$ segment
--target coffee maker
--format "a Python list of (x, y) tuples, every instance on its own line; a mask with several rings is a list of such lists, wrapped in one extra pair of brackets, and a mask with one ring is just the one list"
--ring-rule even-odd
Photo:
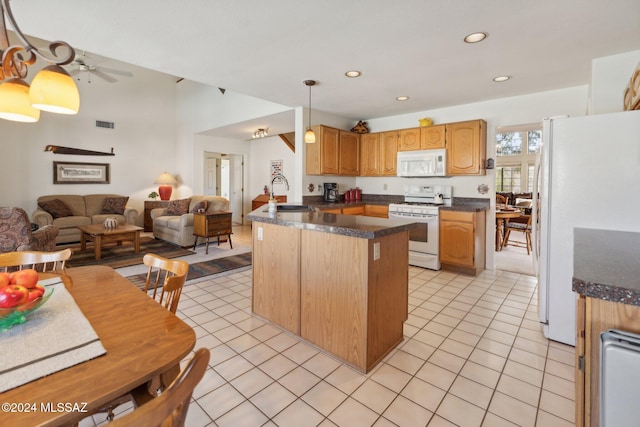
[(324, 183), (324, 191), (323, 200), (326, 202), (337, 202), (339, 197), (337, 183)]

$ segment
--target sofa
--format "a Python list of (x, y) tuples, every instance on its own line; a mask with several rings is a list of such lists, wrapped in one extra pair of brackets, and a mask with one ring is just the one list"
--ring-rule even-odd
[(193, 213), (199, 209), (204, 209), (205, 212), (226, 211), (230, 210), (230, 204), (228, 199), (220, 196), (210, 196), (194, 195), (189, 198), (171, 201), (169, 205), (165, 208), (159, 208), (151, 210), (150, 215), (153, 220), (153, 233), (155, 238), (167, 241), (183, 247), (193, 246), (195, 239), (193, 232), (193, 223), (194, 217)]
[(138, 214), (137, 210), (125, 207), (129, 197), (114, 194), (93, 194), (89, 195), (50, 195), (42, 196), (37, 199), (38, 207), (32, 216), (32, 221), (42, 227), (48, 225), (55, 225), (59, 230), (55, 244), (80, 242), (81, 234), (77, 226), (103, 223), (108, 218), (116, 218), (119, 224), (134, 224)]
[(55, 250), (55, 239), (59, 232), (58, 228), (53, 225), (47, 225), (33, 231), (27, 214), (23, 209), (15, 207), (0, 207), (0, 252), (27, 251), (42, 251), (49, 252)]

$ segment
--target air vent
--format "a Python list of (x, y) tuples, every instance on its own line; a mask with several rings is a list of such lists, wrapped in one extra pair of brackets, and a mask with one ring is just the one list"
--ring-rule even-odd
[(113, 122), (102, 121), (96, 120), (96, 127), (102, 128), (113, 129), (114, 129), (115, 125), (115, 123)]

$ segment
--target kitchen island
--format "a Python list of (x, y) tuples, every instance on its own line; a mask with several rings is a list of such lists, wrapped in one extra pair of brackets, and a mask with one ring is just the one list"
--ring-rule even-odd
[(318, 210), (269, 213), (262, 207), (249, 214), (248, 219), (252, 221), (253, 255), (252, 311), (342, 360), (362, 372), (367, 372), (403, 340), (403, 325), (408, 313), (408, 245), (411, 222), (370, 217), (324, 213)]

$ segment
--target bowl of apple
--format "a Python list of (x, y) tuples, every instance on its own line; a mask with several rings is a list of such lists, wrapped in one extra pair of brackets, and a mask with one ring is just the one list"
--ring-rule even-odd
[(25, 323), (28, 315), (42, 306), (50, 297), (53, 292), (53, 288), (46, 288), (38, 284), (38, 273), (32, 269), (25, 269), (10, 273), (0, 272), (0, 332), (4, 332), (15, 325)]

